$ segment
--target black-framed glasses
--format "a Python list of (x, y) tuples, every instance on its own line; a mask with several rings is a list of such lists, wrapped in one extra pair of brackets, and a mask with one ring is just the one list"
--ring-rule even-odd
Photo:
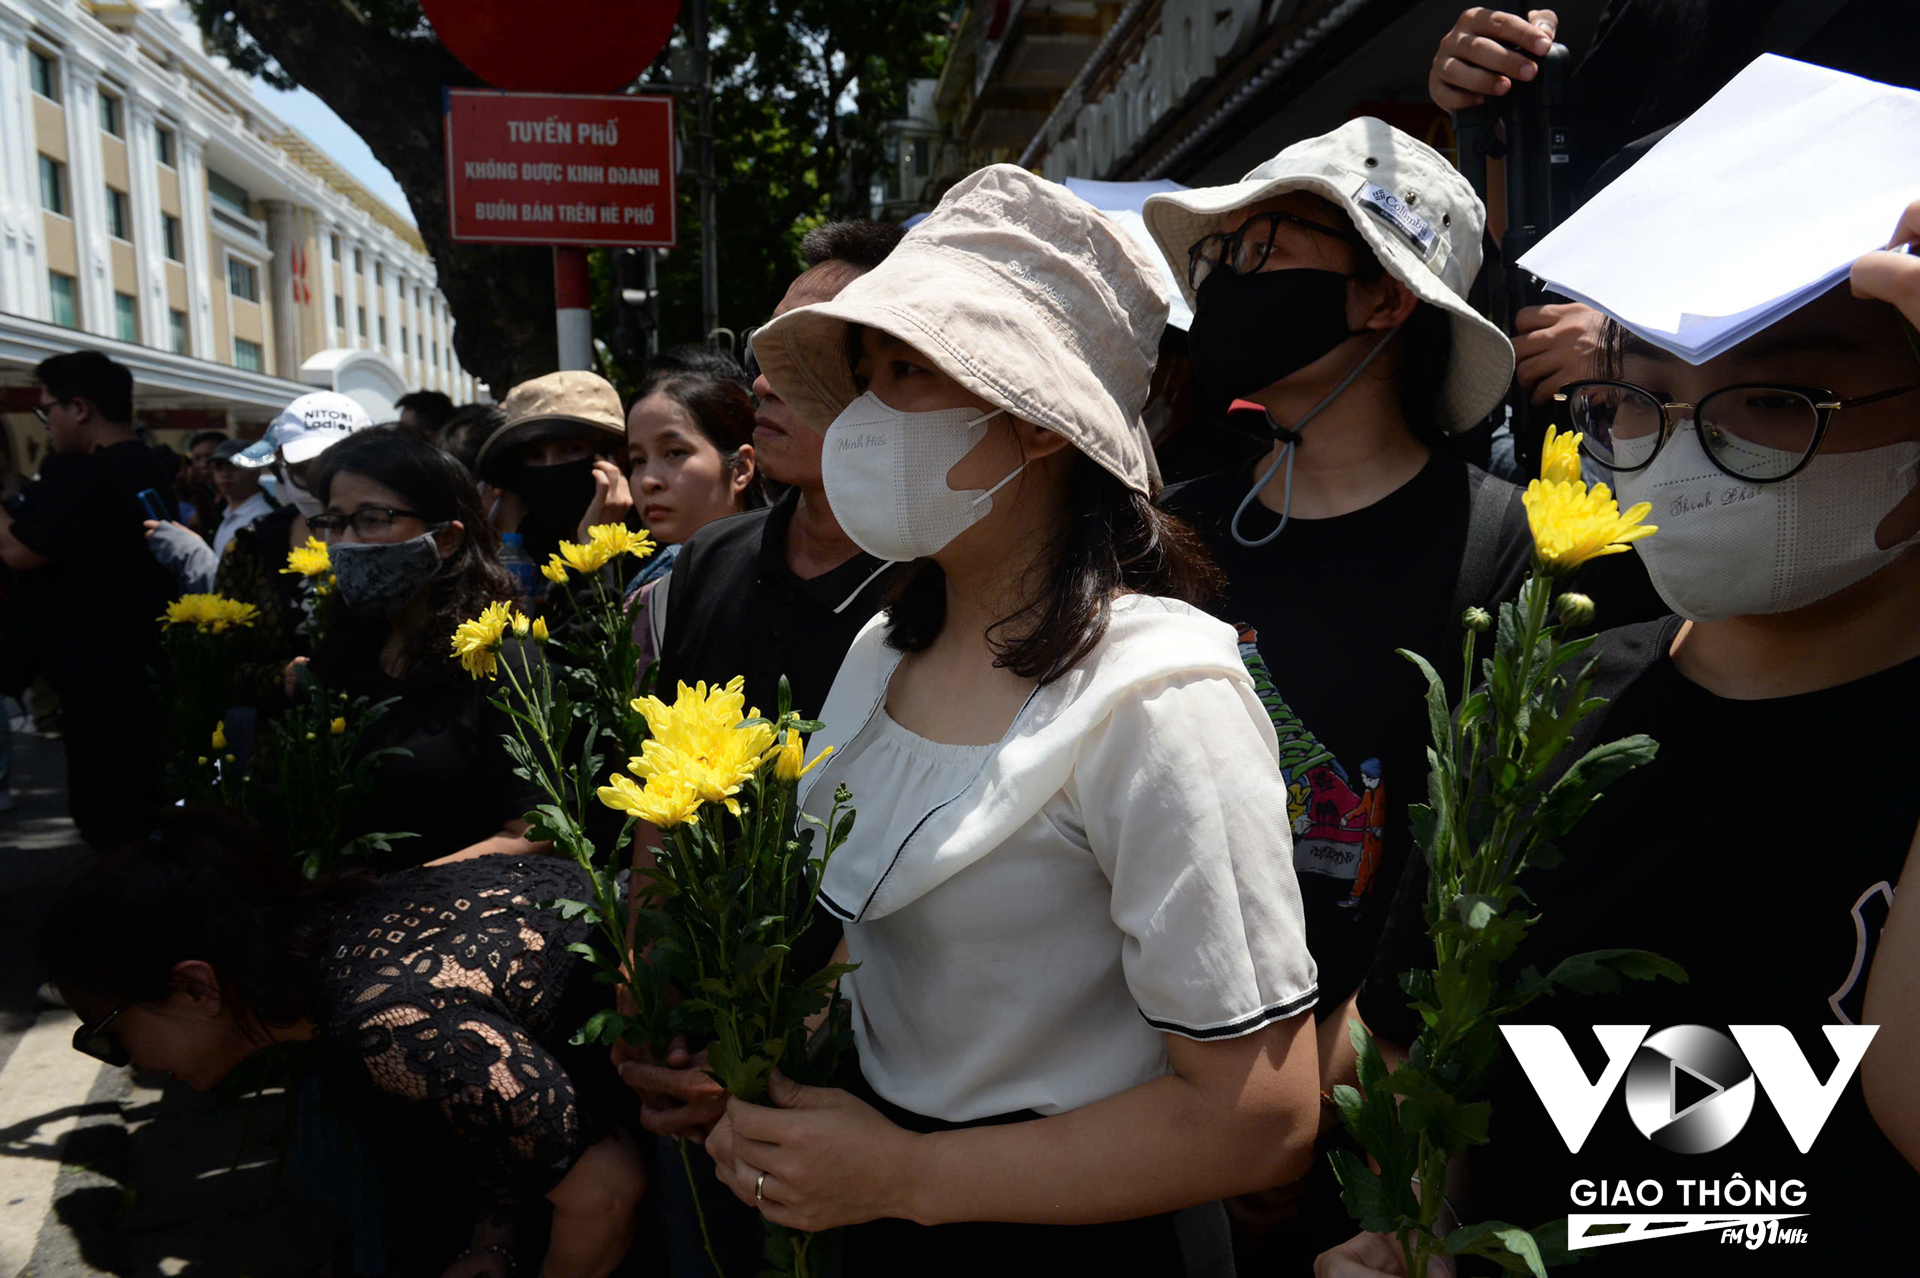
[(70, 401), (60, 400), (54, 400), (47, 403), (36, 404), (33, 411), (43, 425), (49, 423), (51, 412), (56, 408)]
[(1920, 382), (1846, 400), (1816, 387), (1759, 383), (1731, 385), (1717, 389), (1694, 404), (1666, 402), (1645, 389), (1624, 382), (1593, 380), (1567, 384), (1554, 398), (1567, 406), (1570, 427), (1582, 435), (1581, 451), (1617, 473), (1631, 473), (1647, 468), (1688, 413), (1704, 451), (1717, 468), (1734, 478), (1753, 483), (1780, 482), (1798, 473), (1816, 453), (1836, 411), (1869, 405), (1920, 390)]
[(1216, 232), (1203, 237), (1189, 248), (1188, 286), (1196, 290), (1213, 269), (1223, 265), (1236, 274), (1251, 274), (1263, 268), (1278, 241), (1286, 249), (1304, 252), (1307, 241), (1306, 232), (1330, 237), (1350, 246), (1360, 243), (1353, 234), (1285, 212), (1275, 211), (1256, 215), (1232, 232)]
[(76, 1029), (71, 1043), (75, 1050), (113, 1067), (123, 1067), (131, 1063), (131, 1058), (117, 1037), (110, 1032), (112, 1024), (133, 1004), (128, 1000), (117, 1005), (107, 1014), (94, 1022), (84, 1023)]
[(396, 518), (405, 517), (425, 520), (418, 512), (406, 509), (387, 507), (364, 507), (349, 514), (326, 512), (307, 517), (308, 528), (325, 541), (330, 542), (349, 526), (360, 539), (375, 539), (390, 530)]

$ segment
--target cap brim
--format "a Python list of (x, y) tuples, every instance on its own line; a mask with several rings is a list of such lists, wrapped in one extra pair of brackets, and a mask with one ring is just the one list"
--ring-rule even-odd
[(627, 440), (624, 427), (615, 428), (602, 421), (563, 414), (543, 414), (505, 423), (484, 442), (475, 459), (475, 469), (495, 462), (501, 450), (541, 439), (578, 433), (574, 428), (582, 428), (589, 434), (606, 436), (609, 443), (623, 443)]
[(1227, 213), (1295, 190), (1323, 197), (1341, 209), (1375, 256), (1422, 301), (1449, 313), (1453, 346), (1437, 409), (1446, 428), (1462, 433), (1484, 420), (1506, 395), (1514, 374), (1514, 354), (1508, 337), (1443, 282), (1418, 255), (1379, 218), (1364, 213), (1354, 201), (1354, 180), (1347, 174), (1294, 173), (1214, 187), (1150, 196), (1142, 213), (1154, 241), (1171, 266), (1183, 297), (1192, 305), (1196, 299), (1186, 277), (1190, 249), (1201, 237), (1214, 231)]
[(261, 440), (254, 443), (232, 456), (231, 463), (236, 466), (249, 469), (264, 469), (272, 465), (275, 459), (275, 449), (265, 441)]

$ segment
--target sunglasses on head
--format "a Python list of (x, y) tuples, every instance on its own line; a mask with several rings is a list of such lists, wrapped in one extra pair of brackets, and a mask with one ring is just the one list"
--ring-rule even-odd
[(130, 1000), (118, 1005), (98, 1020), (82, 1024), (74, 1033), (72, 1045), (75, 1050), (113, 1067), (125, 1067), (131, 1063), (131, 1058), (116, 1036), (109, 1032), (112, 1025), (132, 1004)]

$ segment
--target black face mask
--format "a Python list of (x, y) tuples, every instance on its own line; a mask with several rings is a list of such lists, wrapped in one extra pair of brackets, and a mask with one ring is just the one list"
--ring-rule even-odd
[(1356, 332), (1346, 327), (1347, 275), (1310, 267), (1242, 275), (1218, 266), (1197, 289), (1194, 317), (1189, 333), (1189, 348), (1195, 374), (1206, 394), (1221, 400), (1249, 397), (1319, 359)]
[(559, 543), (577, 538), (579, 520), (585, 515), (595, 493), (593, 456), (574, 461), (548, 466), (522, 466), (502, 485), (519, 495), (528, 510), (519, 527), (528, 553), (538, 564), (557, 551)]

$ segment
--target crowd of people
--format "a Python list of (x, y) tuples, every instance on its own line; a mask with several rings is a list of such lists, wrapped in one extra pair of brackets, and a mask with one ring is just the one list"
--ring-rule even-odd
[[(1812, 1152), (1759, 1123), (1736, 1148), (1676, 1162), (1615, 1124), (1571, 1154), (1511, 1059), (1492, 1073), (1493, 1139), (1449, 1179), (1452, 1211), (1531, 1227), (1568, 1211), (1568, 1184), (1669, 1174), (1796, 1176), (1807, 1184), (1818, 1273), (1881, 1269), (1920, 1165), (1920, 920), (1897, 906), (1920, 844), (1920, 549), (1920, 259), (1920, 203), (1838, 284), (1705, 363), (1689, 364), (1586, 305), (1548, 304), (1506, 334), (1469, 301), (1488, 241), (1486, 205), (1441, 153), (1382, 121), (1363, 117), (1288, 146), (1236, 183), (1153, 196), (1144, 211), (1154, 250), (1062, 187), (1005, 164), (962, 178), (914, 230), (853, 220), (808, 231), (791, 287), (743, 352), (663, 351), (627, 403), (596, 373), (554, 372), (466, 408), (420, 392), (381, 425), (344, 394), (300, 396), (252, 443), (208, 433), (182, 459), (141, 439), (127, 369), (85, 350), (36, 369), (51, 452), (0, 513), (7, 693), (40, 682), (59, 703), (73, 821), (97, 855), (48, 920), (47, 972), (80, 1019), (80, 1050), (210, 1088), (265, 1048), (309, 1044), (351, 1140), (297, 1155), (356, 1272), (480, 1278), (757, 1271), (765, 1223), (834, 1233), (834, 1273), (1401, 1274), (1399, 1247), (1356, 1229), (1326, 1155), (1351, 1145), (1328, 1094), (1359, 1076), (1347, 1025), (1361, 1020), (1393, 1059), (1422, 1033), (1399, 974), (1430, 965), (1428, 868), (1413, 835), (1430, 759), (1425, 681), (1399, 650), (1429, 654), (1457, 699), (1462, 614), (1511, 599), (1536, 558), (1522, 487), (1471, 460), (1515, 383), (1580, 434), (1585, 467), (1660, 528), (1572, 581), (1599, 609), (1592, 741), (1645, 732), (1660, 745), (1523, 884), (1542, 957), (1632, 946), (1674, 959), (1690, 976), (1531, 1008), (1584, 1054), (1601, 1023), (1883, 1027)], [(659, 551), (613, 583), (636, 638), (635, 689), (743, 679), (747, 705), (791, 704), (832, 751), (800, 789), (810, 815), (851, 791), (859, 822), (828, 866), (796, 966), (842, 962), (858, 1064), (835, 1089), (774, 1080), (770, 1106), (731, 1100), (707, 1071), (706, 1045), (579, 1047), (573, 1033), (610, 995), (577, 954), (588, 925), (555, 904), (587, 893), (525, 819), (541, 796), (504, 746), (505, 715), (449, 651), (454, 627), (499, 600), (563, 625), (579, 580), (550, 581), (537, 565), (608, 523), (648, 533)], [(360, 747), (382, 753), (352, 828), (409, 832), (355, 868), (311, 879), (231, 811), (172, 805), (127, 748), (158, 711), (159, 615), (194, 588), (251, 604), (224, 734), (247, 752), (311, 684), (388, 704)], [(1467, 12), (1439, 46), (1431, 88), (1448, 109), (1507, 92), (1553, 39), (1556, 18)], [(327, 548), (338, 604), (319, 627), (312, 582), (287, 565), (315, 540)], [(1158, 250), (1194, 313), (1183, 343), (1167, 343), (1169, 300)], [(1636, 130), (1673, 125), (1717, 87), (1690, 83)], [(1739, 1255), (1740, 1273), (1808, 1263), (1788, 1249)], [(636, 893), (659, 832), (633, 832)]]

